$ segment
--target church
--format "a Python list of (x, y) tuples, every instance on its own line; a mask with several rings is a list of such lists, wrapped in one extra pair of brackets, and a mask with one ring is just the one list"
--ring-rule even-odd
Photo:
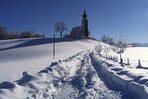
[(86, 11), (84, 10), (82, 21), (81, 26), (79, 26), (72, 28), (72, 29), (69, 36), (71, 37), (69, 38), (88, 38), (88, 37), (90, 33), (88, 29), (88, 21)]

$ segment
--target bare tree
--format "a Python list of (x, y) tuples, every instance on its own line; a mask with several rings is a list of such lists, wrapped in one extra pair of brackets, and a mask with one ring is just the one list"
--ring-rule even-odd
[(114, 39), (109, 36), (105, 35), (103, 35), (101, 39), (101, 41), (105, 43), (110, 45), (114, 45)]
[(101, 55), (102, 47), (102, 46), (99, 41), (99, 45), (95, 47), (96, 50), (98, 55)]
[(60, 38), (62, 39), (63, 32), (67, 30), (65, 23), (63, 22), (58, 21), (55, 25), (55, 31), (56, 33), (60, 33)]
[(106, 55), (106, 58), (108, 58), (108, 53), (110, 52), (110, 48), (106, 46), (104, 46), (104, 51)]
[(7, 39), (18, 39), (19, 37), (19, 33), (17, 32), (8, 32), (7, 35)]
[(28, 31), (24, 32), (22, 32), (20, 36), (22, 37), (20, 38), (28, 38), (32, 37), (32, 32)]
[(8, 32), (6, 26), (0, 26), (0, 41), (2, 39), (6, 39), (7, 38), (7, 34)]
[(127, 43), (123, 40), (117, 40), (117, 42), (113, 48), (113, 49), (116, 53), (120, 55), (120, 63), (123, 67), (123, 60), (121, 54), (125, 51), (127, 47)]

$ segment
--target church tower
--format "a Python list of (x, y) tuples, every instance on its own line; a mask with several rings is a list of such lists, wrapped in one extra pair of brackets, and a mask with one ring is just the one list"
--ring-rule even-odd
[(89, 33), (88, 28), (88, 21), (85, 9), (84, 12), (82, 22), (82, 31), (85, 37), (88, 37)]

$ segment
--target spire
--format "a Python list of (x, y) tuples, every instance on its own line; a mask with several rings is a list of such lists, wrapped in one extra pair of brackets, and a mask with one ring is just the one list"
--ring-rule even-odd
[(83, 18), (86, 18), (87, 17), (85, 9), (84, 10)]

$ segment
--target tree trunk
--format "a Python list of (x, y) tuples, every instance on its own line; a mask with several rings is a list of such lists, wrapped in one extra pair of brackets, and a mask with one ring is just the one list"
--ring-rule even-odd
[(120, 52), (120, 64), (122, 60), (121, 54)]
[(123, 65), (123, 60), (121, 56), (121, 53), (120, 56), (120, 63), (122, 67)]
[(62, 40), (62, 36), (63, 32), (60, 33), (60, 37)]

